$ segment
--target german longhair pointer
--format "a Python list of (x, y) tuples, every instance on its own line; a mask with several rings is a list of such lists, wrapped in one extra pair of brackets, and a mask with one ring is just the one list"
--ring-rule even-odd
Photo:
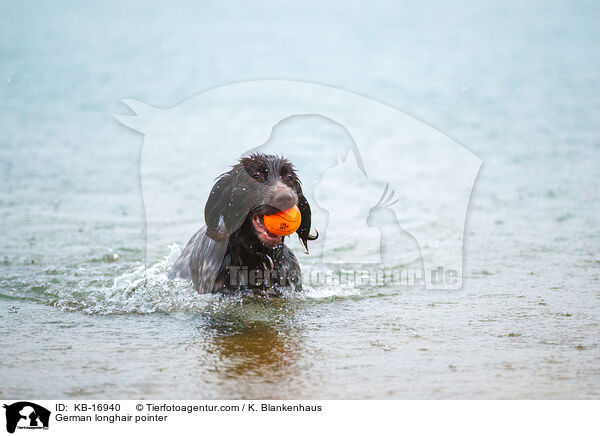
[(278, 236), (269, 232), (262, 218), (297, 206), (301, 214), (301, 222), (296, 232), (308, 254), (308, 242), (319, 236), (310, 234), (311, 220), (311, 207), (302, 192), (301, 184), (291, 163), (282, 157), (257, 153), (243, 158), (230, 170), (217, 178), (204, 208), (205, 226), (193, 236), (173, 266), (168, 278), (181, 278), (192, 280), (195, 287), (200, 293), (250, 291), (281, 293), (282, 286), (300, 290), (301, 282), (300, 268), (296, 256), (284, 243), (285, 236)]

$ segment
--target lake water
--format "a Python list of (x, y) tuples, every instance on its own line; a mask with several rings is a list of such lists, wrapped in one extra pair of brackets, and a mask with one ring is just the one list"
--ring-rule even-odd
[[(265, 3), (255, 6), (199, 6), (191, 3), (168, 8), (157, 3), (112, 5), (75, 3), (64, 6), (4, 2), (0, 7), (0, 222), (3, 227), (0, 257), (0, 396), (7, 398), (355, 398), (600, 398), (600, 207), (599, 202), (600, 158), (600, 8), (596, 3), (542, 2), (489, 5), (453, 4), (305, 4), (291, 8)], [(206, 90), (237, 81), (279, 79), (320, 83), (366, 96), (400, 109), (459, 142), (483, 160), (471, 198), (464, 236), (463, 287), (447, 291), (388, 286), (313, 286), (301, 294), (275, 299), (198, 295), (188, 284), (167, 282), (166, 273), (181, 241), (163, 241), (145, 271), (146, 225), (140, 180), (141, 135), (119, 124), (111, 115), (130, 113), (119, 101), (129, 97), (167, 109)], [(310, 257), (300, 258), (304, 269), (311, 269)], [(361, 246), (347, 248), (360, 256)]]

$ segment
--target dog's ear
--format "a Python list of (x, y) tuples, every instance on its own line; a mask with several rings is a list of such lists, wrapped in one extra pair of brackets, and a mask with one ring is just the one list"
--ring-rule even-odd
[(315, 235), (310, 235), (311, 221), (311, 209), (309, 204), (302, 192), (298, 192), (298, 207), (300, 211), (301, 215), (301, 222), (300, 226), (296, 232), (300, 239), (306, 250), (306, 255), (309, 252), (308, 247), (308, 241), (316, 240), (319, 235), (317, 230)]
[[(221, 240), (229, 235), (228, 229), (224, 227), (225, 221), (224, 217), (225, 213), (225, 208), (228, 204), (231, 193), (232, 178), (231, 173), (225, 173), (218, 178), (213, 187), (205, 206), (204, 213), (205, 221), (207, 229), (205, 234), (215, 241)], [(220, 221), (223, 216), (223, 222)]]
[(245, 190), (238, 188), (244, 177), (248, 178), (244, 170), (237, 165), (230, 171), (220, 176), (213, 187), (206, 203), (204, 212), (206, 227), (207, 225), (206, 235), (216, 241), (221, 241), (239, 229), (247, 215), (248, 211), (248, 202), (241, 196)]

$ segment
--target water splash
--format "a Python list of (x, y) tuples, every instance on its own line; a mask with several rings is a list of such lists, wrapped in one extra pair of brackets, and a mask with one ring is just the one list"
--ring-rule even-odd
[[(178, 244), (169, 245), (169, 253), (160, 261), (147, 268), (141, 263), (116, 277), (110, 287), (97, 283), (81, 282), (73, 288), (48, 289), (46, 292), (47, 302), (56, 307), (68, 311), (80, 311), (87, 314), (107, 315), (112, 314), (185, 313), (207, 313), (232, 309), (239, 310), (240, 307), (279, 304), (274, 302), (326, 301), (335, 298), (367, 298), (385, 293), (394, 293), (398, 290), (376, 286), (361, 285), (354, 283), (343, 283), (315, 285), (305, 284), (301, 292), (283, 289), (277, 298), (245, 294), (224, 295), (218, 294), (198, 294), (190, 281), (178, 279), (170, 280), (167, 274), (182, 250)], [(316, 266), (304, 264), (303, 268), (310, 272)]]
[(201, 295), (196, 292), (190, 282), (182, 280), (168, 280), (168, 271), (182, 249), (175, 244), (169, 247), (170, 253), (160, 261), (148, 268), (142, 265), (137, 266), (134, 270), (122, 274), (114, 279), (112, 286), (87, 289), (80, 289), (74, 292), (59, 293), (52, 305), (65, 310), (79, 310), (88, 314), (102, 314), (137, 313), (141, 314), (159, 312), (167, 313), (176, 312), (190, 312), (203, 310), (210, 300), (211, 295)]

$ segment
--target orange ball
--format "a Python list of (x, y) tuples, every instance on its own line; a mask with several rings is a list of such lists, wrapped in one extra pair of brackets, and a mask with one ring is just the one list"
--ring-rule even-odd
[(301, 215), (299, 207), (295, 206), (291, 208), (273, 215), (264, 215), (263, 220), (266, 228), (272, 233), (279, 236), (288, 236), (295, 232), (299, 227), (301, 223)]

